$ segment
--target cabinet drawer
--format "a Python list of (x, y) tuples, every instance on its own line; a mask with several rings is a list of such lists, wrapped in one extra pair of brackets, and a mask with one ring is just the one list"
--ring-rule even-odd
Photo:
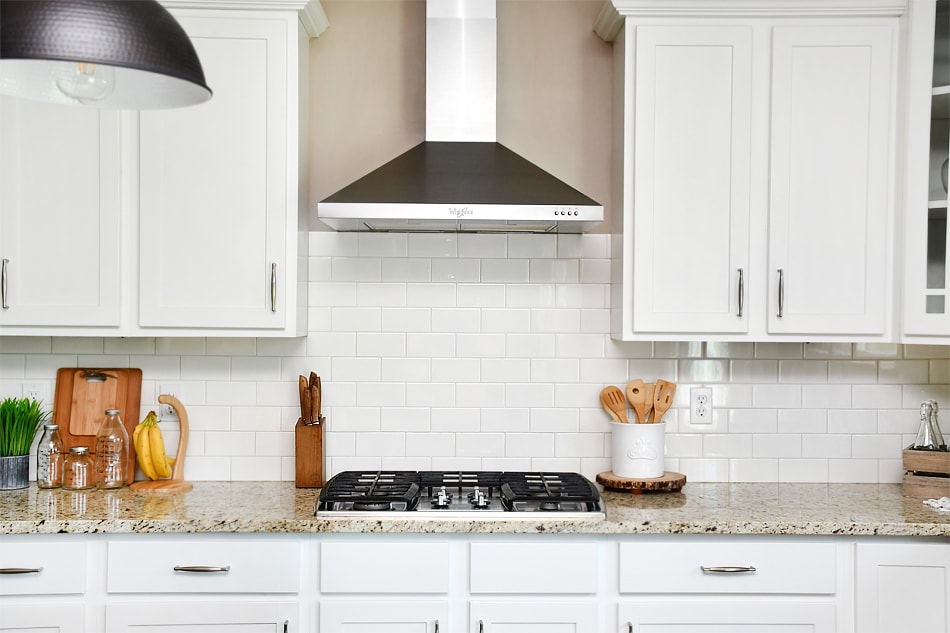
[(84, 593), (86, 546), (80, 542), (55, 542), (40, 541), (26, 542), (16, 537), (5, 537), (0, 544), (0, 569), (5, 572), (0, 574), (0, 595), (59, 594), (80, 594)]
[[(620, 543), (620, 591), (626, 593), (666, 593), (835, 594), (836, 564), (836, 548), (832, 543), (666, 543)], [(740, 572), (727, 572), (703, 571), (702, 567), (711, 568), (754, 567), (754, 571)]]
[(542, 593), (564, 594), (575, 593), (596, 593), (598, 584), (597, 543), (559, 542), (546, 543), (472, 543), (471, 548), (471, 593), (535, 594)]
[(239, 593), (294, 593), (298, 591), (300, 575), (300, 558), (299, 543), (291, 540), (275, 541), (252, 539), (205, 540), (201, 539), (163, 539), (136, 538), (109, 542), (107, 552), (107, 591), (111, 593)]
[(449, 582), (449, 546), (447, 542), (430, 542), (426, 543), (393, 541), (389, 542), (326, 542), (321, 545), (320, 556), (320, 592), (325, 593), (420, 593), (424, 594), (447, 593)]

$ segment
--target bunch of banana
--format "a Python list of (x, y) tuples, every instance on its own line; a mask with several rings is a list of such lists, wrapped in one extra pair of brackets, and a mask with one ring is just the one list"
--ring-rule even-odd
[(136, 426), (133, 432), (133, 445), (137, 454), (138, 462), (144, 474), (151, 480), (170, 477), (172, 473), (173, 458), (167, 456), (161, 431), (158, 425), (158, 419), (155, 411), (150, 411), (144, 420)]

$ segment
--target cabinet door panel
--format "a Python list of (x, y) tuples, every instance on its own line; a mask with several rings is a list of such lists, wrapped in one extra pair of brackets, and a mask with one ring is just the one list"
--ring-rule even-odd
[(856, 552), (856, 628), (863, 633), (887, 633), (897, 631), (913, 631), (917, 633), (944, 633), (950, 629), (950, 544), (870, 544), (858, 543)]
[(878, 334), (884, 333), (887, 301), (888, 226), (893, 193), (891, 173), (892, 137), (891, 113), (894, 106), (892, 55), (894, 29), (890, 24), (878, 26), (779, 27), (774, 30), (770, 183), (769, 333)]
[(634, 633), (833, 633), (836, 629), (834, 603), (825, 603), (793, 601), (779, 602), (742, 602), (724, 601), (720, 598), (670, 602), (648, 601), (624, 602), (619, 609), (619, 622)]
[(82, 605), (72, 605), (43, 603), (42, 607), (36, 604), (24, 605), (0, 605), (0, 630), (4, 633), (79, 633), (84, 630), (84, 617)]
[(286, 266), (297, 263), (284, 261), (287, 211), (286, 171), (287, 79), (286, 31), (281, 21), (180, 18), (195, 45), (215, 97), (197, 107), (141, 113), (141, 257), (140, 326), (241, 328), (282, 328), (287, 313), (272, 306), (272, 283), (276, 283), (278, 302), (286, 295)]
[(330, 633), (437, 633), (445, 633), (452, 631), (448, 622), (448, 602), (419, 602), (410, 600), (390, 601), (369, 601), (361, 599), (354, 601), (330, 601), (322, 600), (319, 607), (320, 613), (320, 631)]
[(106, 606), (106, 630), (110, 633), (129, 633), (135, 631), (170, 633), (219, 633), (223, 631), (230, 633), (274, 633), (278, 631), (296, 631), (298, 604), (293, 602), (268, 603), (264, 602), (231, 602), (209, 603), (160, 602), (132, 604), (111, 604)]
[(581, 633), (598, 630), (597, 606), (595, 602), (571, 602), (546, 600), (537, 602), (472, 602), (471, 606), (472, 630), (487, 633)]
[(115, 112), (79, 108), (4, 97), (0, 99), (0, 258), (7, 260), (7, 309), (0, 310), (0, 326), (118, 326), (120, 318), (119, 302), (120, 280), (119, 171), (119, 115)]
[(747, 27), (638, 27), (637, 31), (636, 62), (634, 237), (634, 330), (645, 332), (747, 332), (748, 320), (739, 316), (739, 268), (748, 274), (749, 249), (751, 61), (752, 29)]

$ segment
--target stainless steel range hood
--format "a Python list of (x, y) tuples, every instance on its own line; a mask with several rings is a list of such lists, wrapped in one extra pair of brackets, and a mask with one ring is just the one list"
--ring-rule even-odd
[(317, 217), (336, 231), (523, 232), (583, 232), (603, 221), (603, 206), (496, 141), (496, 3), (485, 0), (428, 0), (426, 10), (426, 140), (317, 204)]

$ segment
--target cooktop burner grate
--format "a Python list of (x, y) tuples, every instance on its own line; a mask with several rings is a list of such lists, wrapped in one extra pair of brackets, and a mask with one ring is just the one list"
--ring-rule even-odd
[(401, 513), (407, 516), (450, 517), (463, 518), (509, 516), (513, 513), (547, 512), (573, 518), (603, 518), (604, 514), (599, 492), (591, 482), (578, 473), (467, 471), (345, 471), (331, 478), (321, 492), (317, 506), (318, 516), (362, 516)]

